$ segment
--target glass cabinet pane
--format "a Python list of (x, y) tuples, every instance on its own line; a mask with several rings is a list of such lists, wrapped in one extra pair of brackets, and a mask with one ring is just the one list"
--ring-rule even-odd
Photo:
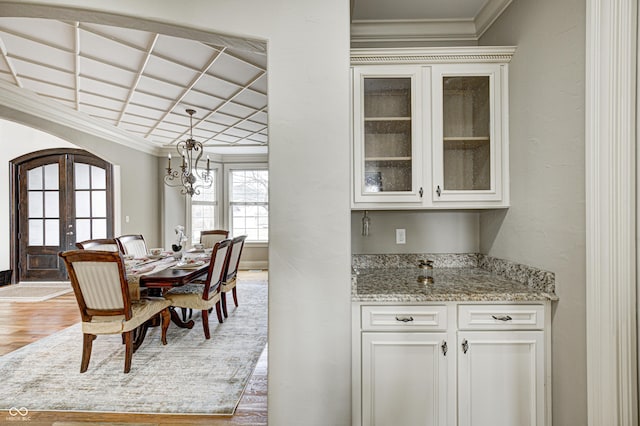
[(412, 191), (412, 115), (411, 106), (412, 80), (408, 77), (399, 77), (379, 78), (364, 78), (364, 91), (363, 95), (364, 111), (364, 192), (397, 191)]
[(489, 76), (449, 76), (443, 78), (443, 152), (444, 190), (491, 190), (491, 130), (490, 81)]

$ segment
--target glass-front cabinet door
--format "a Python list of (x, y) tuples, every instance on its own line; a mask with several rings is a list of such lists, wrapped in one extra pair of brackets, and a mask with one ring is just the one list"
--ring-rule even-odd
[(452, 201), (498, 201), (502, 199), (502, 132), (506, 130), (506, 122), (502, 123), (502, 108), (505, 108), (503, 95), (507, 93), (503, 86), (502, 72), (500, 64), (455, 64), (457, 65), (434, 66), (432, 78), (433, 106), (433, 176), (432, 198), (434, 203)]
[(421, 89), (420, 68), (412, 66), (396, 67), (354, 67), (354, 104), (354, 194), (355, 202), (420, 202), (423, 191), (420, 183), (422, 176), (422, 149), (419, 120), (422, 115), (421, 104), (417, 101)]

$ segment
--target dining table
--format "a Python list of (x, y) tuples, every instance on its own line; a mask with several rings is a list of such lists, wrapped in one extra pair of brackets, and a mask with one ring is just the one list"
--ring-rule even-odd
[[(172, 288), (186, 285), (203, 278), (208, 273), (210, 256), (205, 252), (195, 252), (188, 253), (188, 257), (176, 259), (170, 254), (165, 254), (148, 258), (126, 260), (127, 279), (132, 300), (138, 300), (142, 297), (161, 297)], [(173, 306), (169, 307), (172, 322), (179, 327), (190, 329), (194, 326), (194, 320), (183, 321)], [(155, 318), (142, 325), (135, 339), (134, 347), (137, 348), (143, 341), (148, 327), (159, 325), (159, 319)]]

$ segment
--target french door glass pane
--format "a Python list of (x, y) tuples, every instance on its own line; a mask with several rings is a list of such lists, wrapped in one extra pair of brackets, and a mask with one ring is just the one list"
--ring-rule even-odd
[(43, 193), (40, 191), (30, 191), (28, 194), (28, 214), (29, 218), (40, 218), (44, 217), (44, 205), (42, 197), (43, 197)]
[(91, 209), (93, 217), (107, 217), (106, 191), (92, 191), (91, 204), (92, 202), (92, 209)]
[(44, 189), (43, 182), (43, 167), (37, 167), (28, 171), (28, 190), (40, 190)]
[(90, 193), (87, 191), (76, 191), (75, 196), (76, 194), (76, 217), (90, 217), (91, 215)]
[(44, 188), (48, 190), (59, 190), (59, 168), (57, 163), (55, 164), (49, 164), (44, 166)]
[(45, 202), (44, 204), (45, 208), (45, 217), (50, 218), (59, 218), (60, 214), (59, 207), (59, 193), (57, 190), (52, 192), (44, 192)]
[(60, 223), (58, 219), (45, 219), (45, 246), (60, 246)]
[(106, 189), (106, 171), (103, 169), (95, 166), (91, 166), (91, 185), (92, 189)]
[(42, 246), (44, 243), (44, 221), (41, 219), (29, 219), (28, 224), (29, 222), (29, 246)]
[(90, 166), (87, 164), (79, 163), (75, 163), (75, 174), (74, 172), (75, 180), (75, 190), (84, 189), (90, 189)]
[(107, 236), (107, 224), (106, 219), (93, 219), (92, 222), (92, 238), (106, 238)]
[(91, 232), (91, 223), (90, 219), (76, 219), (76, 241), (82, 241), (92, 239)]

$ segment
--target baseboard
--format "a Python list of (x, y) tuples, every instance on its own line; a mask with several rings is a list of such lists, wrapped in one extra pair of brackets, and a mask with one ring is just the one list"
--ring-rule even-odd
[(241, 270), (258, 269), (268, 269), (268, 261), (243, 261), (241, 260), (239, 265), (239, 269)]

